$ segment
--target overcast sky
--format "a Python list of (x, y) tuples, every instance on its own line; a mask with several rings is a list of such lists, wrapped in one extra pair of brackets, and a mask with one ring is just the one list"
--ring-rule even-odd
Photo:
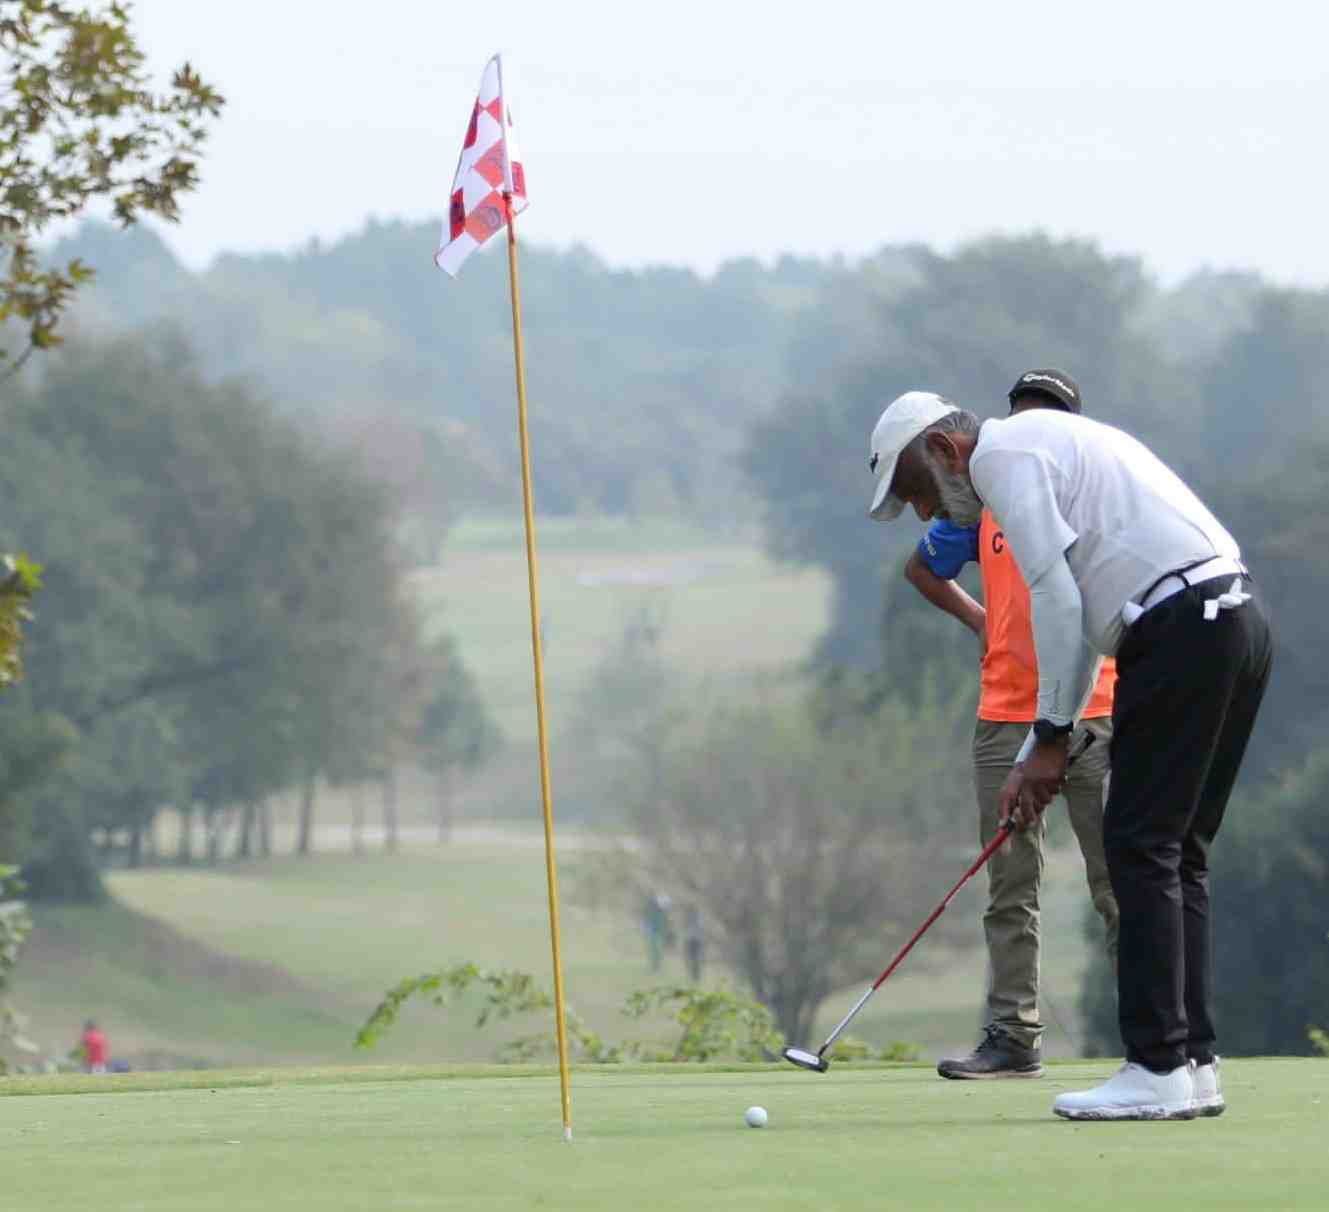
[(163, 73), (187, 57), (229, 98), (203, 164), (203, 184), (167, 237), (188, 263), (201, 267), (220, 251), (280, 250), (358, 230), (369, 216), (416, 219), (441, 215), (482, 66), (499, 49), (521, 139), (532, 202), (521, 228), (524, 239), (561, 246), (581, 241), (615, 264), (682, 263), (706, 271), (732, 256), (863, 254), (885, 243), (923, 241), (943, 250), (982, 234), (1031, 230), (1096, 238), (1109, 251), (1138, 254), (1167, 282), (1201, 267), (1257, 269), (1284, 283), (1329, 287), (1325, 130), (1329, 120), (1329, 6), (1302, 2), (951, 3), (751, 3), (741, 0), (447, 2), (443, 0), (136, 0), (134, 23), (153, 68)]

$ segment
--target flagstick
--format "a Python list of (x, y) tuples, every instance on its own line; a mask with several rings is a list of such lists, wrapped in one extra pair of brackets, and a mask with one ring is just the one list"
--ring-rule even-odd
[(504, 192), (506, 215), (518, 409), (533, 659), (536, 697), (538, 738), (554, 980), (554, 995), (564, 1137), (569, 1142), (572, 1137), (569, 1077), (559, 921), (557, 877), (554, 846), (544, 689), (542, 649), (539, 624), (538, 585), (524, 365), (515, 229), (511, 194)]

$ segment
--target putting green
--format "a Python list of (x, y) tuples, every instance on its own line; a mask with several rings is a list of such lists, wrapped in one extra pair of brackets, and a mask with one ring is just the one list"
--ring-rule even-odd
[[(574, 1143), (561, 1142), (557, 1079), (549, 1074), (497, 1077), (494, 1070), (337, 1071), (132, 1077), (121, 1092), (89, 1080), (72, 1084), (103, 1091), (0, 1099), (6, 1205), (34, 1212), (87, 1208), (148, 1212), (411, 1209), (823, 1209), (1113, 1209), (1164, 1206), (1212, 1209), (1322, 1207), (1329, 1201), (1329, 1117), (1323, 1091), (1329, 1063), (1291, 1059), (1230, 1061), (1223, 1070), (1230, 1111), (1222, 1118), (1163, 1124), (1070, 1124), (1049, 1115), (1052, 1096), (1106, 1075), (1106, 1062), (1052, 1066), (1043, 1080), (948, 1084), (924, 1068), (837, 1068), (823, 1076), (782, 1068), (719, 1071), (667, 1065), (578, 1070), (573, 1079)], [(70, 1089), (69, 1080), (0, 1082), (14, 1093)], [(769, 1127), (745, 1128), (742, 1113), (752, 1103), (768, 1108)]]

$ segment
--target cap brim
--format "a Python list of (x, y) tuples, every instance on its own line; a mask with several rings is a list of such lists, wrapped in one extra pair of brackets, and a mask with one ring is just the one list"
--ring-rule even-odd
[(868, 512), (869, 518), (879, 521), (891, 521), (900, 515), (904, 507), (904, 502), (891, 495), (889, 490), (898, 460), (898, 457), (883, 472), (879, 478), (874, 496)]

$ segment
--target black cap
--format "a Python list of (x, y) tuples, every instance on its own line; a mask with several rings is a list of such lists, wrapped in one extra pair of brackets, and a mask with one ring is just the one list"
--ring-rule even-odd
[(1018, 398), (1028, 394), (1038, 394), (1049, 398), (1059, 407), (1066, 411), (1076, 414), (1083, 412), (1079, 388), (1070, 376), (1057, 369), (1034, 369), (1022, 374), (1010, 391), (1008, 397), (1013, 408)]

